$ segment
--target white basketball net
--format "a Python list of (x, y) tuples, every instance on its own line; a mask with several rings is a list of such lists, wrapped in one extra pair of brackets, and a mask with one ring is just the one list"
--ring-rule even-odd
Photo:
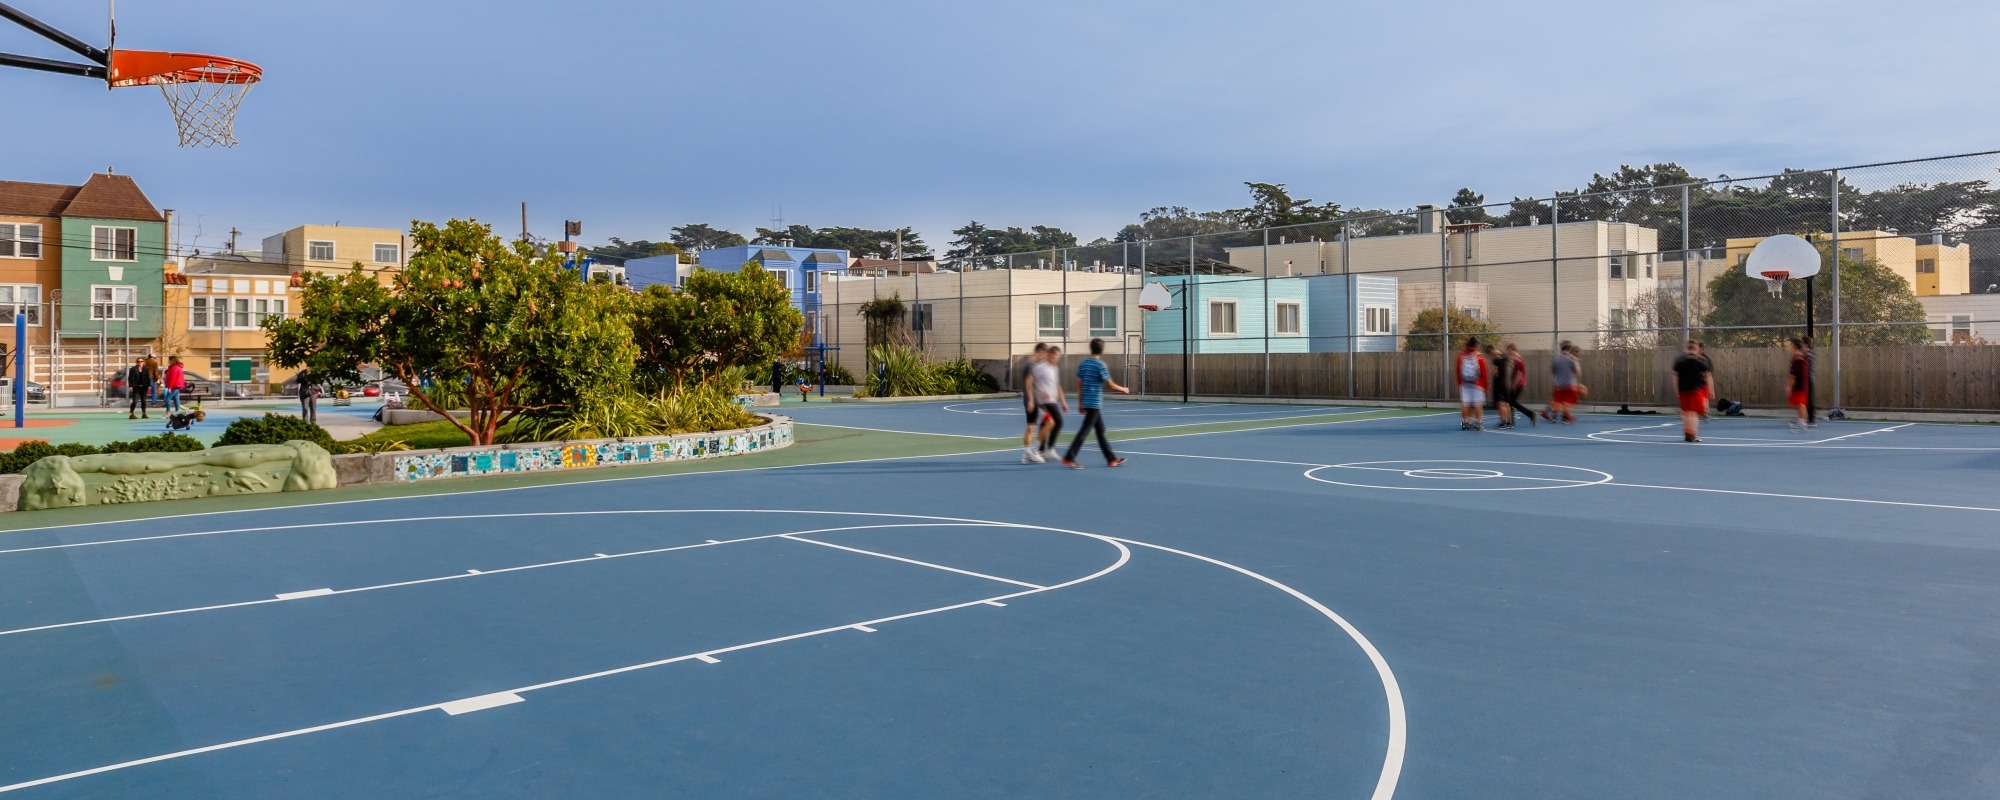
[(238, 143), (232, 129), (236, 111), (252, 86), (251, 82), (169, 81), (159, 85), (171, 108), (178, 130), (180, 146), (185, 147), (233, 147)]
[(1782, 297), (1783, 291), (1784, 281), (1780, 279), (1762, 278), (1771, 296), (1776, 297)]

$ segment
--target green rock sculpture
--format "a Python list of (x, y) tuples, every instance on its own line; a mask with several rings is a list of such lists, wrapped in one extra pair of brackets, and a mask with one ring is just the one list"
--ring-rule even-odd
[(313, 442), (293, 440), (281, 445), (239, 445), (182, 453), (123, 453), (74, 457), (52, 456), (36, 461), (25, 470), (17, 508), (22, 510), (287, 491), (301, 491), (332, 488), (338, 485), (330, 454)]

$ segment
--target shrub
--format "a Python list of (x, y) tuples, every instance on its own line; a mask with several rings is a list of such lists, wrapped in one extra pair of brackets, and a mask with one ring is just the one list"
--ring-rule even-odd
[(179, 434), (168, 433), (129, 441), (115, 441), (101, 447), (79, 443), (50, 444), (38, 441), (25, 443), (14, 450), (0, 455), (0, 473), (18, 474), (34, 462), (46, 457), (59, 455), (73, 457), (112, 453), (188, 452), (205, 449), (199, 440)]
[(189, 436), (172, 433), (165, 433), (126, 442), (113, 442), (104, 446), (101, 451), (105, 453), (186, 452), (201, 451), (205, 446), (198, 440)]
[(261, 418), (243, 417), (232, 422), (217, 441), (216, 446), (260, 444), (280, 444), (293, 440), (310, 441), (332, 452), (335, 446), (330, 434), (324, 429), (301, 418), (268, 413)]
[(829, 385), (851, 386), (856, 385), (856, 380), (852, 373), (839, 363), (829, 363), (825, 365), (826, 380)]
[(14, 450), (0, 456), (0, 472), (11, 473), (20, 473), (30, 464), (45, 457), (62, 454), (53, 446), (43, 441), (31, 441), (22, 444)]
[(977, 370), (967, 359), (932, 364), (922, 352), (912, 348), (889, 346), (879, 346), (869, 349), (869, 358), (876, 366), (876, 373), (869, 377), (866, 394), (875, 397), (903, 397), (983, 393), (997, 391), (997, 384), (992, 377)]

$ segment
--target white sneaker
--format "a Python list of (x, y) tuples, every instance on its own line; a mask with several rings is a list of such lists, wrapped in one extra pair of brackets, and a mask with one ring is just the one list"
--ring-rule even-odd
[(1788, 430), (1796, 433), (1805, 431), (1806, 429), (1804, 425), (1796, 421), (1788, 422)]
[(1039, 462), (1058, 460), (1060, 456), (1055, 448), (1052, 447), (1041, 450)]
[(1022, 464), (1040, 464), (1045, 463), (1045, 458), (1041, 454), (1034, 451), (1028, 451), (1023, 453), (1022, 460)]

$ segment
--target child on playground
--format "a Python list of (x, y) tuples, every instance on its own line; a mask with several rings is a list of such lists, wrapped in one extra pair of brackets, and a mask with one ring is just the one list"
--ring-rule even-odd
[(1490, 377), (1487, 359), (1480, 353), (1478, 337), (1468, 337), (1457, 358), (1455, 370), (1461, 401), (1462, 430), (1476, 431), (1483, 429), (1483, 408)]
[(1542, 414), (1544, 419), (1573, 425), (1575, 419), (1571, 411), (1581, 398), (1584, 388), (1581, 383), (1582, 369), (1574, 344), (1566, 339), (1560, 343), (1558, 351), (1552, 359), (1550, 366), (1552, 381), (1551, 397), (1548, 410)]
[(1102, 393), (1105, 387), (1117, 392), (1129, 394), (1131, 390), (1111, 380), (1109, 368), (1100, 358), (1105, 346), (1101, 337), (1090, 340), (1090, 356), (1080, 363), (1077, 374), (1079, 385), (1079, 407), (1083, 415), (1077, 433), (1062, 460), (1062, 465), (1071, 469), (1083, 468), (1075, 460), (1086, 438), (1094, 433), (1108, 467), (1119, 467), (1125, 460), (1115, 455), (1107, 439), (1102, 414)]

